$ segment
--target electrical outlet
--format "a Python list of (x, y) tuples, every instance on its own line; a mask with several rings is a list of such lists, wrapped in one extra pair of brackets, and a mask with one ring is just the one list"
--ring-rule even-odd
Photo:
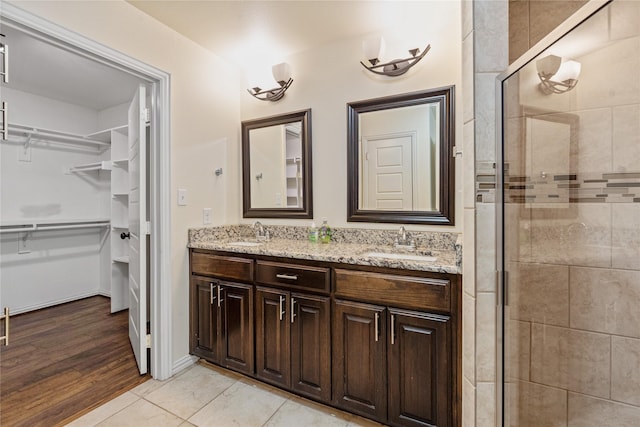
[(282, 206), (282, 193), (278, 192), (276, 192), (275, 195), (275, 205), (279, 207), (280, 206)]
[(186, 206), (187, 204), (187, 190), (185, 189), (178, 189), (178, 200), (177, 204), (180, 206)]
[(203, 223), (204, 225), (211, 224), (212, 222), (212, 209), (210, 208), (204, 208), (203, 211)]

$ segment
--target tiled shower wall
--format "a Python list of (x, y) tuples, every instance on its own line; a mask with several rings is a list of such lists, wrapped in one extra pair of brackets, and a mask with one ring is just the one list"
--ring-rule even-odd
[[(510, 345), (506, 362), (511, 426), (640, 426), (640, 249), (640, 78), (640, 2), (615, 0), (607, 10), (591, 19), (581, 31), (595, 42), (575, 58), (583, 64), (578, 88), (563, 95), (543, 95), (535, 86), (535, 64), (530, 64), (513, 80), (509, 79), (509, 100), (507, 128), (506, 219), (510, 226), (506, 233), (510, 278), (507, 339)], [(571, 125), (570, 139), (561, 132), (542, 134), (537, 141), (523, 115), (525, 108), (543, 112), (537, 118)]]
[[(586, 3), (586, 0), (462, 0), (463, 76), (464, 125), (463, 132), (464, 168), (464, 189), (476, 188), (476, 192), (464, 191), (464, 232), (463, 356), (463, 426), (495, 426), (498, 420), (496, 409), (496, 354), (495, 267), (496, 263), (495, 238), (495, 155), (496, 151), (495, 128), (495, 77), (511, 63)], [(611, 249), (612, 257), (619, 251), (631, 252), (632, 260), (640, 243), (636, 234), (627, 232), (619, 223), (624, 219), (620, 216), (612, 216), (610, 233), (630, 240), (625, 246)], [(545, 395), (549, 400), (530, 400), (532, 414), (536, 413), (536, 406), (556, 408), (557, 396)], [(590, 412), (598, 412), (606, 418), (611, 407), (593, 402)], [(637, 366), (640, 362), (637, 349), (625, 354), (632, 360), (622, 366)], [(554, 417), (553, 409), (546, 412), (552, 424), (568, 416), (561, 407), (559, 417)], [(622, 106), (619, 113), (636, 114), (634, 107), (625, 111)], [(533, 422), (536, 426), (544, 424), (544, 418)], [(625, 207), (612, 207), (612, 215), (614, 210), (624, 211)], [(631, 133), (640, 134), (640, 129), (629, 129)], [(579, 412), (580, 408), (572, 407), (565, 409)], [(632, 380), (638, 382), (637, 374), (632, 373)], [(616, 127), (614, 132), (621, 131), (622, 127)], [(628, 215), (638, 215), (636, 210)], [(633, 157), (622, 156), (632, 161)]]
[(563, 22), (568, 17), (586, 4), (588, 0), (509, 0), (509, 65), (513, 62)]
[(474, 190), (477, 180), (476, 175), (486, 170), (495, 176), (496, 118), (495, 100), (497, 75), (507, 68), (508, 0), (462, 0), (463, 74), (463, 116), (464, 206), (463, 281), (463, 373), (462, 386), (463, 426), (481, 426), (494, 427), (496, 423), (496, 344), (495, 207), (494, 203), (478, 203)]

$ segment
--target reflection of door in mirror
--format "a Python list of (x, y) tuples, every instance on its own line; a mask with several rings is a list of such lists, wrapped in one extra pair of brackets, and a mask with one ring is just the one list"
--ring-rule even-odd
[(302, 122), (293, 122), (285, 125), (285, 159), (286, 199), (286, 206), (299, 208), (303, 206), (302, 200), (303, 196), (302, 185), (302, 145), (301, 136)]
[(359, 114), (360, 156), (361, 185), (359, 197), (359, 208), (367, 210), (420, 211), (437, 210), (438, 186), (438, 136), (439, 110), (433, 103), (414, 106), (368, 112)]
[(570, 176), (576, 168), (572, 146), (572, 142), (575, 138), (576, 119), (570, 115), (564, 114), (546, 113), (548, 114), (526, 115), (525, 120), (525, 144), (526, 150), (523, 154), (527, 160), (524, 164), (525, 168), (525, 176), (530, 177), (531, 182), (535, 184), (533, 188), (525, 190), (525, 195), (531, 196), (530, 202), (534, 200), (534, 196), (540, 192), (542, 187), (550, 187), (549, 191), (542, 190), (543, 195), (535, 198), (538, 207), (549, 207), (542, 203), (543, 196), (548, 197), (554, 208), (562, 207), (558, 203), (568, 204), (571, 195)]

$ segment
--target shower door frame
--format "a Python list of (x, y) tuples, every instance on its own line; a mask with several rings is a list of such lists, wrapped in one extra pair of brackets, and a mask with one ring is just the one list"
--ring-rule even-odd
[(504, 311), (505, 305), (508, 305), (508, 275), (505, 270), (504, 253), (504, 206), (504, 183), (504, 112), (506, 107), (503, 97), (503, 83), (536, 58), (552, 45), (565, 36), (602, 9), (615, 0), (591, 0), (527, 51), (510, 65), (505, 71), (496, 77), (496, 197), (496, 276), (497, 281), (496, 354), (496, 425), (505, 427), (507, 405), (505, 401), (504, 382), (505, 353), (504, 348), (504, 330), (505, 326)]

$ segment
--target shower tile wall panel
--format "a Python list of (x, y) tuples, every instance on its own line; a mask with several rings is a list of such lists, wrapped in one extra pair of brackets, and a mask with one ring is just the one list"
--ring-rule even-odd
[(567, 426), (567, 391), (555, 388), (529, 382), (523, 382), (519, 381), (509, 385), (514, 387), (512, 392), (508, 394), (511, 401), (507, 403), (517, 410), (509, 421), (509, 427), (535, 427)]
[[(601, 14), (586, 27), (571, 34), (609, 41), (573, 58), (581, 62), (582, 70), (577, 89), (562, 95), (543, 95), (536, 86), (535, 63), (507, 83), (512, 92), (507, 94), (505, 127), (506, 133), (505, 213), (510, 250), (506, 255), (510, 271), (509, 305), (504, 314), (511, 320), (505, 333), (510, 356), (506, 361), (506, 381), (516, 413), (510, 420), (511, 426), (622, 426), (635, 427), (640, 425), (640, 240), (640, 37), (640, 2), (613, 0), (609, 14)], [(536, 157), (526, 142), (525, 106), (530, 117), (532, 108), (538, 109), (540, 115), (551, 117), (550, 110), (575, 118), (576, 122), (564, 167), (553, 166), (559, 159)], [(492, 175), (476, 171), (476, 201), (481, 203), (492, 200)], [(546, 154), (562, 152), (558, 138), (545, 137)], [(529, 7), (546, 7), (556, 2), (532, 2)]]

